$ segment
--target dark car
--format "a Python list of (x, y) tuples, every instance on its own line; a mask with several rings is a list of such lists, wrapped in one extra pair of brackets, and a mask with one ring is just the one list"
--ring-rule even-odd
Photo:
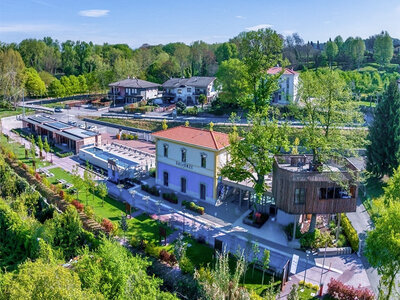
[(62, 108), (60, 107), (56, 107), (54, 110), (54, 112), (60, 113), (61, 111), (62, 113)]

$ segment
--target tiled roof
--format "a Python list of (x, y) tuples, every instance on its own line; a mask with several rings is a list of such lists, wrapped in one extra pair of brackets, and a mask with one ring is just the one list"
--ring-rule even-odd
[(123, 87), (134, 88), (156, 88), (160, 86), (159, 84), (143, 80), (135, 78), (129, 78), (124, 80), (123, 80), (109, 84), (109, 86)]
[[(273, 75), (277, 74), (282, 71), (282, 67), (273, 67), (267, 70), (268, 75), (269, 74), (271, 74)], [(290, 75), (295, 75), (299, 74), (299, 73), (291, 69), (289, 69), (285, 68), (283, 74)]]
[(229, 138), (228, 134), (223, 133), (219, 132), (201, 129), (190, 127), (183, 126), (179, 126), (173, 128), (156, 132), (151, 135), (157, 138), (162, 138), (170, 140), (198, 146), (208, 148), (215, 150), (221, 150), (229, 145)]
[(194, 76), (196, 77), (186, 78), (171, 78), (165, 82), (161, 85), (165, 88), (175, 88), (185, 86), (202, 87), (206, 87), (216, 79), (215, 77), (200, 77)]

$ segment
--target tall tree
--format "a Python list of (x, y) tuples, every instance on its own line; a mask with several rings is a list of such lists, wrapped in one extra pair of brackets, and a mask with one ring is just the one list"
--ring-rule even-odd
[(283, 149), (288, 149), (288, 132), (289, 128), (285, 125), (279, 127), (276, 120), (270, 118), (267, 107), (264, 110), (251, 113), (248, 118), (250, 124), (250, 130), (246, 132), (234, 126), (232, 131), (229, 135), (230, 145), (228, 152), (231, 159), (229, 164), (226, 164), (221, 170), (221, 175), (237, 182), (248, 180), (252, 182), (257, 198), (258, 203), (267, 189), (265, 182), (265, 176), (272, 171), (273, 161), (273, 155), (278, 154)]
[(385, 64), (389, 63), (393, 56), (394, 46), (393, 48), (393, 43), (392, 39), (386, 30), (376, 37), (374, 44), (374, 54), (373, 54), (375, 61), (381, 65), (385, 65)]
[(396, 279), (398, 279), (400, 275), (400, 254), (399, 250), (400, 244), (400, 203), (397, 198), (397, 201), (392, 203), (382, 211), (380, 217), (376, 218), (374, 223), (375, 227), (373, 230), (367, 233), (366, 244), (364, 251), (365, 255), (372, 267), (377, 268), (379, 276), (381, 276), (380, 283), (379, 299), (392, 299), (393, 293), (396, 289)]
[(335, 59), (337, 54), (338, 54), (338, 47), (336, 43), (329, 40), (326, 44), (325, 50), (326, 54), (327, 57), (329, 62), (329, 65), (332, 69), (332, 64)]
[(43, 96), (46, 92), (46, 87), (44, 82), (40, 77), (37, 71), (33, 68), (27, 68), (25, 72), (26, 79), (25, 83), (25, 87), (28, 95), (32, 97), (38, 97)]
[(66, 90), (63, 84), (57, 79), (54, 79), (50, 84), (48, 90), (50, 96), (58, 98), (66, 95)]
[(365, 47), (365, 43), (364, 42), (360, 37), (355, 37), (351, 44), (351, 56), (354, 63), (357, 67), (359, 69), (362, 62), (364, 58)]
[(370, 144), (367, 147), (367, 170), (376, 176), (382, 176), (386, 174), (391, 175), (394, 169), (398, 168), (400, 155), (400, 94), (396, 80), (393, 80), (389, 85), (385, 92), (383, 99), (378, 104), (374, 113), (374, 120), (369, 129), (368, 139), (370, 140)]
[(215, 52), (217, 62), (220, 64), (224, 61), (227, 60), (235, 58), (238, 56), (238, 52), (236, 44), (227, 42), (223, 43), (219, 46), (218, 47)]

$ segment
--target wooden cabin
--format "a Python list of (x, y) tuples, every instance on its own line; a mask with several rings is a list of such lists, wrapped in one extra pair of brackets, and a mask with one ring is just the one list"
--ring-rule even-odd
[[(273, 175), (272, 190), (277, 208), (289, 214), (332, 214), (344, 212), (354, 212), (356, 209), (356, 201), (358, 194), (358, 189), (357, 180), (358, 170), (349, 160), (345, 159), (340, 162), (331, 161), (315, 168), (312, 163), (312, 155), (282, 155), (275, 157), (273, 169)], [(346, 186), (349, 188), (342, 188)]]

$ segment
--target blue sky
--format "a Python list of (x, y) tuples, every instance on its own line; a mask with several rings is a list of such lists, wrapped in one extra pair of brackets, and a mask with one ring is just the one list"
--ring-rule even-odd
[(225, 41), (243, 31), (268, 26), (285, 35), (297, 32), (306, 40), (324, 41), (339, 34), (344, 38), (351, 36), (360, 36), (364, 38), (386, 29), (394, 37), (400, 38), (400, 0), (338, 0), (334, 1), (320, 0), (212, 0), (163, 0), (55, 0), (0, 0), (0, 42), (18, 42), (25, 38), (41, 38), (47, 35), (64, 42), (66, 39), (91, 41), (98, 43), (125, 43), (135, 48), (145, 43), (154, 44), (178, 41), (189, 43), (200, 39), (210, 43)]

